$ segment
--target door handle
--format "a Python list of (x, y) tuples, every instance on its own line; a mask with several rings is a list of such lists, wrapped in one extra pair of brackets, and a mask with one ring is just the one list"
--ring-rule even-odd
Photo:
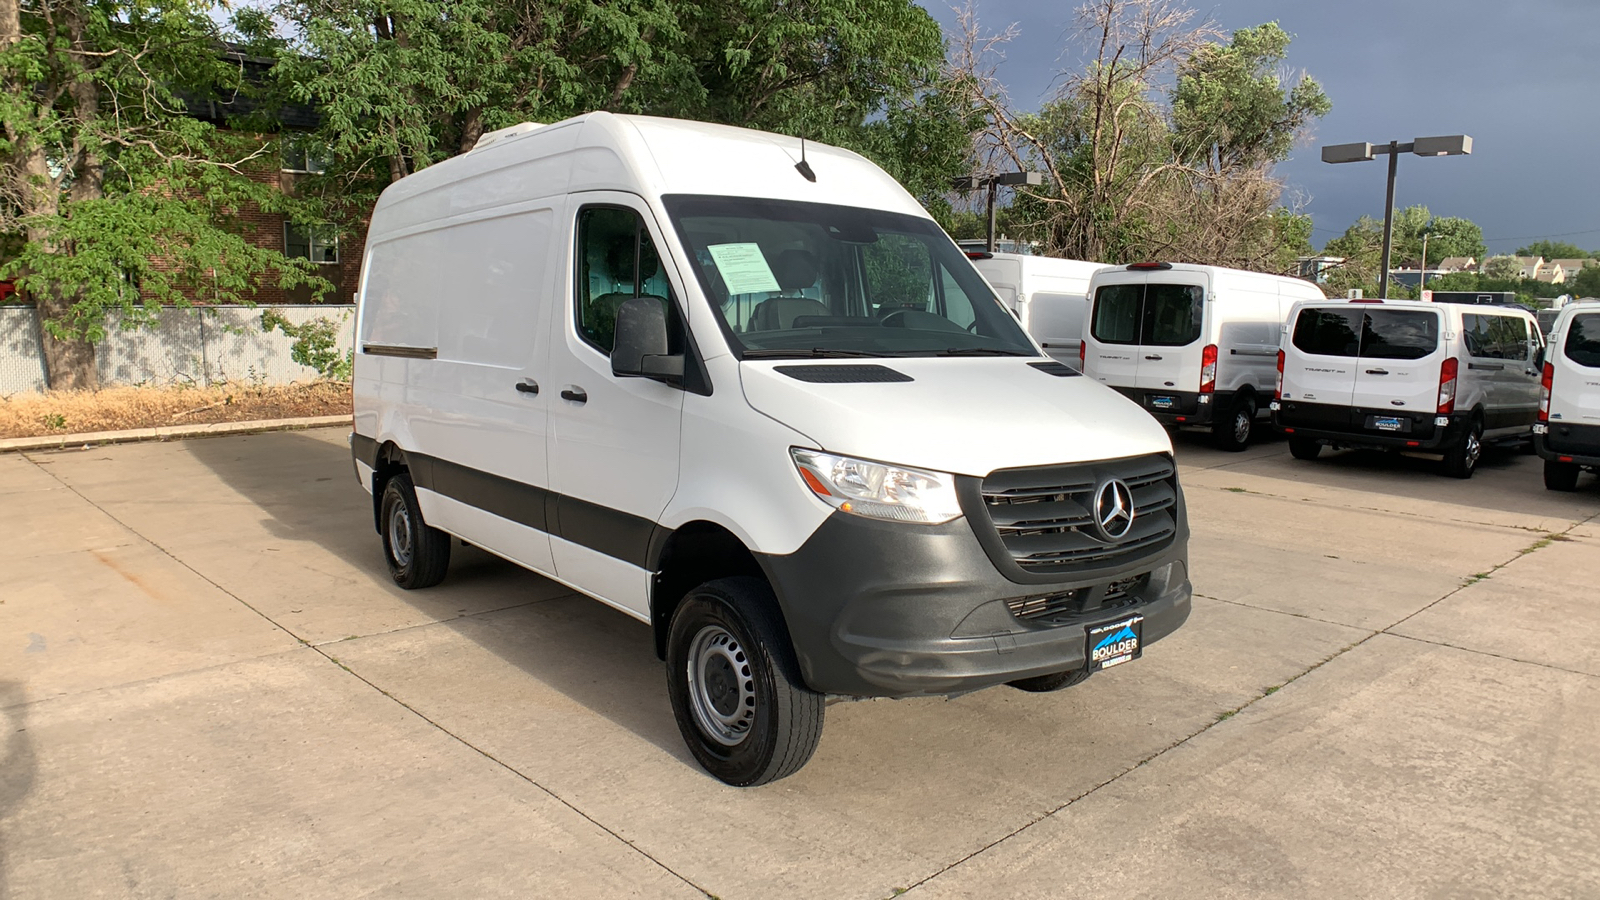
[(1145, 355), (1144, 359), (1152, 361), (1160, 361), (1164, 358), (1160, 355)]
[(1384, 375), (1391, 374), (1385, 369), (1366, 369), (1364, 373), (1372, 375)]
[(587, 400), (587, 393), (580, 387), (574, 386), (571, 388), (564, 388), (560, 393), (561, 399), (579, 404), (584, 404)]
[(515, 384), (516, 391), (534, 395), (539, 394), (539, 386), (537, 382), (531, 379), (525, 379)]

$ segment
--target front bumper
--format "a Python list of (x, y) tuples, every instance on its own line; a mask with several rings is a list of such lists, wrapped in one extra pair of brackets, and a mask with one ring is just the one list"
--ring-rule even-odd
[[(970, 691), (1026, 677), (1078, 669), (1086, 664), (1086, 626), (1113, 622), (1136, 613), (1144, 616), (1143, 641), (1147, 645), (1175, 631), (1188, 617), (1192, 600), (1187, 567), (1187, 525), (1182, 514), (1176, 539), (1162, 551), (1092, 575), (1022, 584), (1001, 575), (965, 517), (935, 527), (876, 521), (836, 511), (794, 554), (758, 556), (778, 597), (807, 685), (820, 692), (858, 696), (944, 695)], [(1069, 595), (1083, 597), (1081, 604), (1045, 618), (1020, 618), (1008, 604)], [(1107, 601), (1108, 585), (1118, 590), (1131, 579), (1135, 582), (1126, 593)]]
[(1533, 442), (1536, 453), (1543, 459), (1600, 468), (1600, 426), (1552, 422), (1547, 425), (1542, 423), (1534, 426)]
[[(1272, 420), (1275, 430), (1295, 437), (1315, 440), (1343, 448), (1438, 452), (1459, 442), (1469, 426), (1469, 413), (1459, 412), (1445, 416), (1388, 409), (1350, 407), (1296, 402), (1272, 401)], [(1368, 422), (1374, 418), (1399, 418), (1408, 429), (1402, 432), (1387, 432), (1368, 427)]]

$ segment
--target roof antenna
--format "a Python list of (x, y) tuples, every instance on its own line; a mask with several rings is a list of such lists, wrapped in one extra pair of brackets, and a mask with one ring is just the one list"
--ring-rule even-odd
[(796, 170), (808, 181), (814, 183), (817, 181), (816, 175), (806, 160), (805, 155), (805, 139), (802, 135), (801, 140), (801, 159), (795, 166)]

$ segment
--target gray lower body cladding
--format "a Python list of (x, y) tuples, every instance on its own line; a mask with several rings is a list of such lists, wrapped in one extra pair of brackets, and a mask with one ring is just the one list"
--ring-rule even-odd
[(1548, 424), (1546, 433), (1534, 435), (1534, 448), (1541, 458), (1552, 461), (1568, 461), (1579, 465), (1600, 467), (1600, 426), (1553, 421)]
[(758, 556), (777, 593), (805, 679), (814, 691), (855, 696), (943, 695), (979, 689), (1025, 677), (1082, 668), (1087, 656), (1086, 627), (1141, 614), (1146, 645), (1173, 632), (1187, 619), (1192, 602), (1187, 563), (1188, 529), (1180, 504), (1178, 534), (1161, 551), (1091, 572), (1020, 583), (1001, 575), (965, 516), (937, 527), (877, 521), (835, 512), (794, 554)]

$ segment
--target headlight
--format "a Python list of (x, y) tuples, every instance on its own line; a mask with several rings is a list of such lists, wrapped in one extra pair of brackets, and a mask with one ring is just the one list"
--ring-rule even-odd
[(791, 447), (791, 454), (803, 481), (823, 501), (842, 511), (871, 518), (931, 524), (943, 523), (962, 515), (951, 474), (894, 466)]

